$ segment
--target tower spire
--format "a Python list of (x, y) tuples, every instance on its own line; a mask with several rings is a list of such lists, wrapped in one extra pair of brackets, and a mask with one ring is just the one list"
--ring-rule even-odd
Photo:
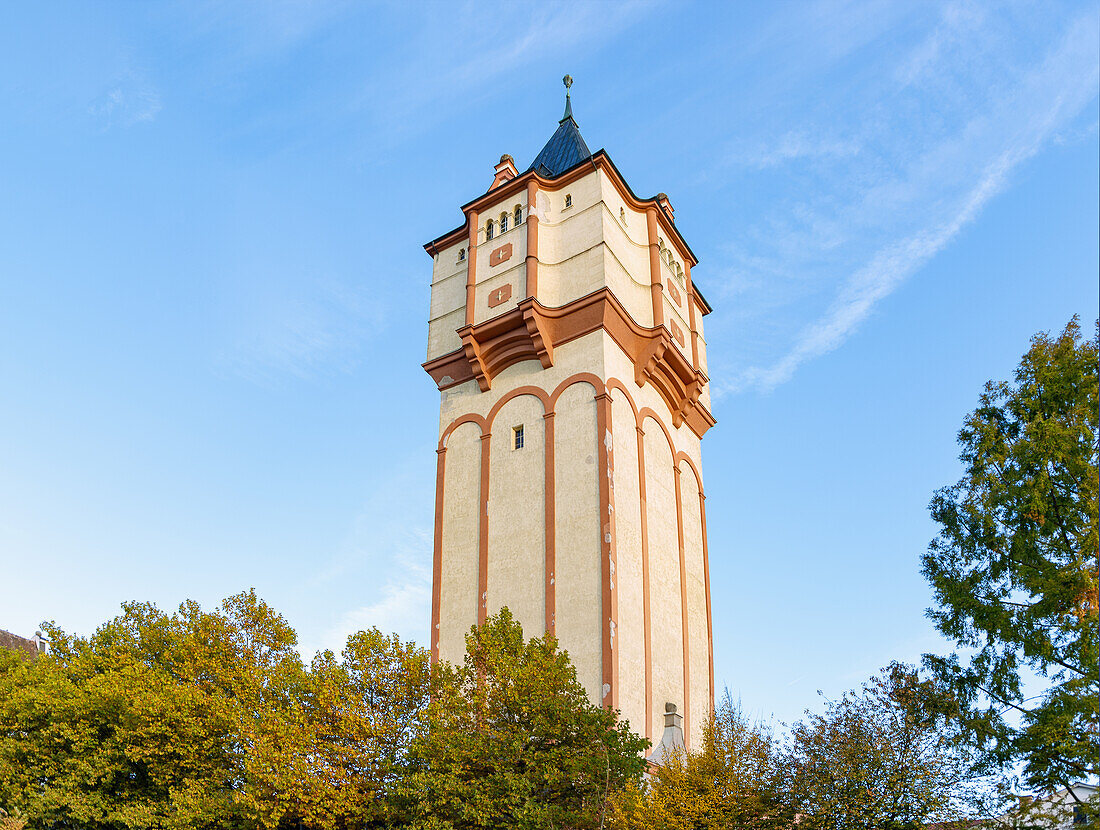
[(563, 82), (566, 88), (566, 98), (565, 109), (563, 117), (558, 123), (564, 123), (568, 120), (573, 122), (576, 126), (576, 122), (573, 116), (569, 90), (572, 85), (573, 81), (572, 77), (568, 74), (563, 77)]

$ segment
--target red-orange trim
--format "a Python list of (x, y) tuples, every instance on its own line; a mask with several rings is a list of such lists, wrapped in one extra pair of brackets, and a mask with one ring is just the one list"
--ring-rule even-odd
[(478, 625), (484, 624), (487, 616), (488, 536), (488, 515), (490, 448), (491, 432), (485, 431), (481, 437), (481, 471), (480, 494), (479, 527), (479, 564), (478, 587)]
[(447, 426), (441, 436), (438, 445), (438, 449), (442, 449), (446, 446), (446, 442), (451, 433), (460, 426), (466, 423), (475, 423), (479, 428), (479, 432), (483, 435), (488, 431), (489, 425), (485, 418), (477, 414), (469, 413), (458, 417)]
[(673, 468), (677, 525), (680, 579), (682, 646), (684, 711), (683, 729), (685, 744), (689, 749), (691, 745), (690, 727), (691, 723), (691, 691), (690, 644), (686, 576), (686, 560), (684, 538), (684, 528), (680, 479), (681, 470), (673, 452)]
[[(535, 182), (540, 190), (556, 191), (597, 169), (603, 171), (616, 188), (624, 202), (633, 209), (643, 213), (650, 207), (657, 209), (657, 218), (660, 226), (683, 260), (698, 264), (698, 260), (683, 238), (670, 215), (661, 205), (657, 197), (641, 198), (635, 195), (605, 150), (600, 149), (589, 159), (579, 164), (556, 179), (543, 178), (533, 171), (529, 171), (472, 200), (462, 207), (465, 212), (480, 211), (521, 191), (530, 182)], [(425, 250), (432, 255), (460, 241), (465, 226), (452, 230), (424, 245)]]
[(555, 459), (554, 448), (555, 438), (554, 419), (555, 413), (552, 409), (544, 413), (544, 585), (545, 629), (556, 635), (555, 617), (556, 609), (555, 572), (556, 566), (556, 512)]
[(530, 396), (537, 398), (542, 405), (544, 413), (552, 411), (549, 402), (549, 394), (541, 388), (531, 385), (524, 385), (511, 390), (503, 396), (491, 407), (486, 418), (489, 430), (491, 430), (496, 416), (504, 405), (517, 397)]
[(611, 621), (618, 625), (617, 590), (612, 571), (612, 562), (617, 569), (617, 535), (614, 525), (614, 454), (605, 441), (611, 429), (611, 390), (622, 391), (634, 415), (637, 440), (643, 603), (643, 629), (645, 660), (645, 736), (652, 739), (653, 702), (652, 683), (652, 645), (644, 420), (652, 418), (660, 428), (673, 455), (681, 577), (681, 607), (683, 638), (685, 738), (690, 735), (690, 635), (687, 622), (686, 567), (680, 461), (685, 462), (695, 475), (699, 493), (704, 577), (706, 592), (709, 697), (712, 710), (714, 701), (713, 636), (704, 492), (700, 470), (690, 456), (676, 449), (670, 429), (652, 407), (638, 408), (628, 387), (615, 377), (604, 382), (594, 373), (579, 373), (564, 379), (549, 395), (543, 388), (527, 385), (510, 391), (491, 407), (487, 417), (471, 413), (459, 417), (444, 430), (440, 440), (437, 467), (436, 524), (433, 557), (433, 659), (438, 660), (438, 627), (441, 587), (442, 525), (445, 473), (444, 460), (447, 437), (463, 423), (476, 423), (482, 434), (478, 620), (483, 623), (487, 612), (488, 534), (487, 530), (490, 430), (497, 414), (508, 401), (525, 394), (538, 398), (543, 405), (545, 422), (546, 570), (546, 628), (555, 628), (556, 585), (552, 585), (556, 555), (555, 450), (554, 418), (557, 402), (566, 389), (579, 382), (592, 385), (597, 403), (597, 436), (600, 457), (599, 480), (600, 489), (602, 578), (601, 597), (601, 618), (608, 622), (602, 635), (601, 674), (610, 689), (608, 695), (616, 709), (620, 703), (617, 650), (611, 638)]
[(686, 288), (689, 299), (688, 305), (690, 334), (691, 338), (692, 364), (694, 369), (698, 371), (700, 367), (698, 344), (698, 331), (695, 311), (696, 303), (693, 299), (694, 293), (691, 278), (691, 267), (689, 261), (684, 264)]
[(699, 438), (715, 423), (715, 419), (699, 400), (706, 376), (694, 368), (673, 343), (666, 327), (643, 328), (633, 320), (611, 290), (605, 287), (558, 308), (547, 308), (533, 298), (527, 297), (515, 308), (483, 323), (465, 326), (458, 330), (464, 348), (422, 364), (442, 390), (475, 378), (483, 392), (489, 389), (495, 376), (508, 367), (523, 360), (538, 359), (545, 369), (552, 365), (554, 347), (603, 328), (634, 363), (636, 385), (651, 383), (669, 406), (675, 428), (685, 421)]
[(662, 286), (660, 271), (660, 256), (658, 236), (658, 212), (656, 207), (650, 206), (646, 211), (649, 254), (652, 315), (654, 328), (662, 326), (664, 322)]
[(494, 169), (495, 176), (493, 182), (490, 186), (490, 191), (513, 179), (518, 175), (518, 171), (511, 156), (506, 154), (501, 159)]
[(709, 678), (709, 699), (711, 711), (714, 710), (715, 691), (714, 680), (713, 647), (713, 636), (711, 610), (711, 592), (709, 576), (709, 561), (705, 509), (705, 498), (701, 484), (699, 490), (701, 532), (707, 619), (708, 670)]
[(489, 262), (490, 266), (494, 267), (501, 264), (511, 258), (513, 251), (513, 244), (509, 242), (495, 249), (490, 253)]
[(445, 462), (446, 448), (441, 446), (437, 451), (437, 471), (435, 505), (435, 513), (436, 517), (433, 544), (433, 576), (431, 622), (431, 661), (434, 663), (439, 661), (439, 650), (442, 565), (442, 523), (445, 480)]
[(471, 211), (467, 217), (468, 239), (467, 272), (466, 293), (465, 320), (466, 325), (472, 325), (474, 318), (476, 279), (476, 265), (478, 241), (478, 227), (479, 217), (477, 211)]
[(527, 218), (525, 271), (526, 275), (526, 296), (537, 298), (538, 260), (538, 241), (539, 223), (536, 208), (538, 186), (536, 181), (531, 180), (527, 182)]
[(682, 299), (679, 290), (676, 285), (674, 280), (670, 279), (664, 281), (670, 297), (677, 307), (683, 307)]
[(618, 647), (615, 641), (618, 623), (617, 592), (616, 588), (617, 568), (613, 480), (614, 468), (611, 399), (605, 391), (596, 396), (597, 408), (598, 465), (602, 576), (601, 584), (602, 652), (602, 686), (601, 705), (613, 709), (619, 709), (618, 666)]
[(644, 652), (644, 712), (645, 728), (644, 735), (648, 741), (652, 739), (652, 675), (649, 561), (647, 504), (645, 473), (644, 431), (642, 428), (638, 409), (628, 388), (616, 378), (612, 378), (607, 381), (607, 389), (620, 391), (625, 397), (633, 413), (637, 439), (637, 453), (640, 513), (639, 524), (640, 548), (642, 572), (643, 626)]

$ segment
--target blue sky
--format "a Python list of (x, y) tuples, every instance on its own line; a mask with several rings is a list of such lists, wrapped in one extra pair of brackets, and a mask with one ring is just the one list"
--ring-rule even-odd
[(945, 647), (921, 614), (930, 601), (918, 560), (935, 531), (925, 509), (933, 491), (959, 478), (955, 433), (988, 378), (1008, 378), (1033, 333), (1098, 315), (1098, 5), (1094, 3), (575, 3), (191, 3), (28, 5), (6, 10), (0, 40), (0, 627), (29, 635), (44, 618), (87, 633), (132, 598), (171, 608), (189, 596), (207, 605), (252, 585), (297, 627), (305, 650), (339, 646), (347, 632), (371, 624), (427, 641), (438, 392), (423, 370), (431, 262), (420, 245), (461, 222), (458, 206), (484, 191), (502, 152), (526, 166), (558, 124), (564, 73), (574, 75), (574, 112), (589, 146), (606, 148), (638, 194), (669, 193), (680, 228), (702, 261), (692, 274), (716, 310), (707, 319), (717, 424), (704, 441), (717, 678), (753, 713), (788, 720), (888, 663)]

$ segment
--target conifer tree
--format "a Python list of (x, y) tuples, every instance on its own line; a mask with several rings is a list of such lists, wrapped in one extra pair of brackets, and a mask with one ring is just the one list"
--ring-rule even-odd
[(928, 613), (940, 631), (955, 642), (961, 654), (925, 655), (925, 662), (963, 701), (963, 721), (973, 739), (999, 764), (1024, 763), (1024, 785), (1045, 793), (1100, 774), (1097, 566), (1098, 544), (1098, 340), (1084, 340), (1075, 317), (1059, 336), (1036, 335), (1016, 371), (1014, 383), (989, 382), (958, 435), (965, 472), (959, 482), (936, 493), (929, 508), (940, 529), (923, 559), (923, 572), (933, 588), (936, 604)]

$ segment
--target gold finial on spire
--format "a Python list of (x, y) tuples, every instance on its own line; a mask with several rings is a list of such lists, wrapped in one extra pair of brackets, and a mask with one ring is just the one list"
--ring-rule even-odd
[(567, 95), (569, 94), (568, 91), (570, 87), (571, 87), (573, 83), (573, 79), (570, 75), (566, 74), (563, 79), (563, 82), (567, 90)]

